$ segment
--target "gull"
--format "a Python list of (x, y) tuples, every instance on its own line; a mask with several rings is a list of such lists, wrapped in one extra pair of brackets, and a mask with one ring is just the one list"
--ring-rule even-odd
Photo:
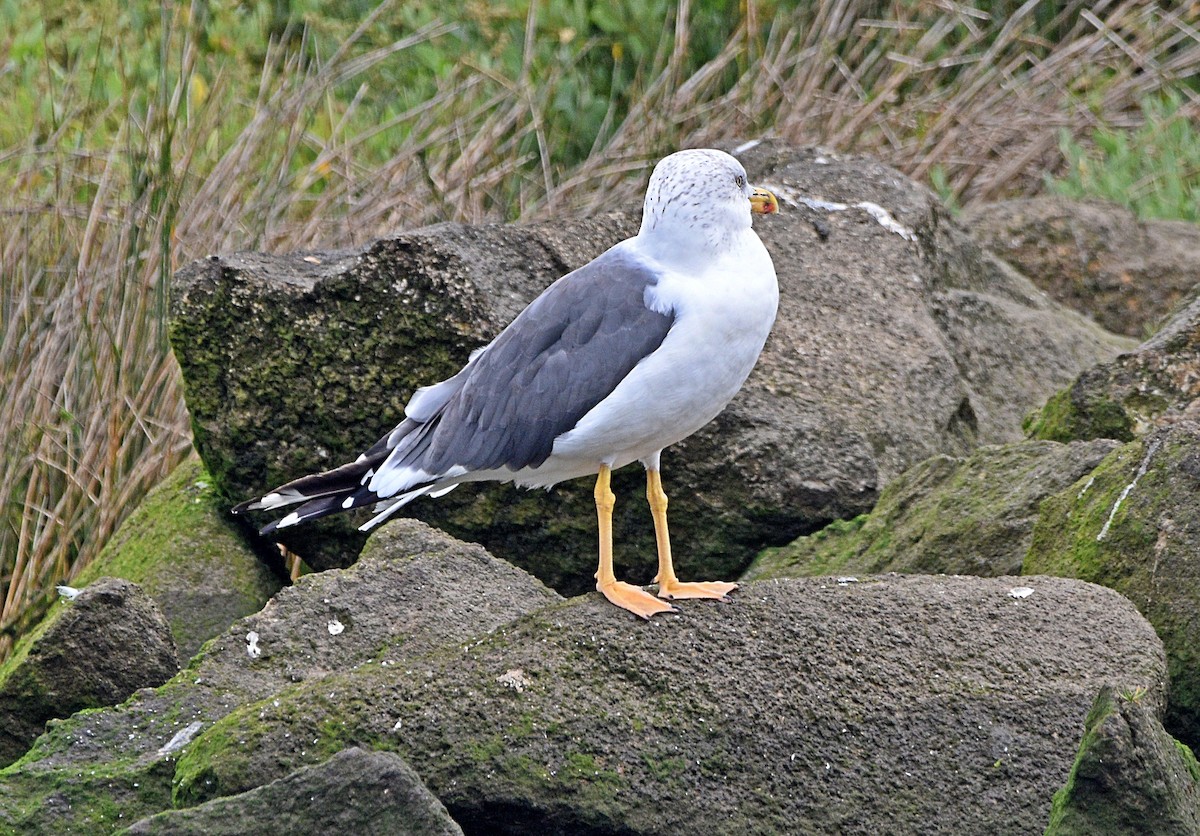
[[(669, 601), (692, 598), (723, 599), (738, 586), (728, 582), (681, 582), (674, 572), (660, 468), (662, 450), (692, 434), (716, 417), (737, 393), (757, 361), (777, 314), (778, 287), (772, 259), (752, 227), (752, 215), (778, 212), (778, 201), (769, 191), (752, 186), (741, 163), (721, 150), (695, 149), (670, 154), (656, 165), (647, 186), (640, 231), (552, 284), (453, 377), (417, 390), (406, 406), (404, 420), (354, 461), (326, 472), (304, 476), (236, 506), (233, 513), (299, 506), (262, 529), (263, 535), (316, 518), (369, 505), (376, 515), (360, 528), (371, 529), (420, 496), (438, 497), (465, 482), (498, 481), (547, 488), (565, 480), (594, 475), (599, 535), (598, 590), (614, 604), (647, 619), (658, 613), (678, 611)], [(611, 471), (636, 461), (644, 465), (658, 553), (657, 595), (616, 579), (613, 568)]]

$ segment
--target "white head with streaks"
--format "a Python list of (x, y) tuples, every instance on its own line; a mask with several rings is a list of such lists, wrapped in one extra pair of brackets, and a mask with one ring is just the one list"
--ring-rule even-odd
[(728, 248), (732, 237), (751, 229), (751, 186), (741, 163), (725, 152), (711, 149), (695, 149), (677, 152), (664, 158), (656, 165), (648, 184), (639, 236), (644, 238), (667, 239), (682, 247), (718, 251)]

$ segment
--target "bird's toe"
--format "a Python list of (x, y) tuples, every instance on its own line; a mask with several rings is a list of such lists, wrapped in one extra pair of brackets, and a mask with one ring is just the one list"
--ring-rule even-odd
[(730, 582), (684, 582), (674, 581), (664, 584), (660, 582), (658, 597), (670, 600), (696, 598), (727, 600), (727, 595), (738, 588), (738, 584)]
[(605, 584), (598, 584), (597, 588), (610, 602), (643, 618), (648, 619), (655, 614), (667, 612), (678, 612), (678, 609), (637, 586), (618, 581)]

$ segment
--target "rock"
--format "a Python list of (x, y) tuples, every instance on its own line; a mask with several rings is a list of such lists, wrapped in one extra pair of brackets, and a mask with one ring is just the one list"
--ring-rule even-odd
[[(359, 250), (276, 257), (250, 253), (208, 258), (180, 271), (173, 286), (171, 341), (184, 370), (186, 397), (198, 450), (226, 496), (241, 498), (306, 472), (332, 467), (350, 459), (397, 423), (414, 388), (452, 375), (465, 363), (471, 350), (491, 337), (552, 279), (596, 256), (610, 243), (634, 233), (632, 216), (612, 216), (589, 222), (568, 222), (538, 228), (441, 225), (377, 242)], [(315, 569), (351, 565), (366, 538), (341, 518), (312, 523), (281, 538)], [(472, 510), (490, 521), (496, 510), (485, 505)]]
[(999, 446), (983, 446), (966, 457), (937, 456), (920, 463), (889, 484), (872, 512), (850, 521), (840, 521), (784, 547), (764, 550), (744, 575), (745, 579), (895, 572), (943, 573), (991, 576), (1019, 574), (1030, 543), (1040, 501), (1086, 475), (1119, 444), (1114, 441), (1098, 440), (1067, 445), (1050, 442), (1028, 441)]
[[(780, 317), (757, 369), (732, 405), (711, 425), (664, 454), (664, 473), (681, 576), (725, 578), (742, 570), (758, 551), (868, 510), (886, 484), (915, 463), (936, 454), (962, 455), (980, 443), (1016, 441), (1021, 417), (1080, 371), (1132, 345), (1050, 302), (1026, 279), (981, 249), (956, 225), (928, 190), (877, 163), (763, 142), (744, 157), (752, 176), (775, 189), (788, 208), (757, 225), (780, 273)], [(396, 423), (412, 390), (449, 375), (551, 281), (636, 230), (637, 212), (579, 221), (516, 226), (437, 226), (395, 236), (354, 251), (274, 257), (252, 254), (216, 256), (179, 271), (172, 290), (172, 343), (183, 370), (198, 450), (227, 495), (243, 499), (292, 477), (348, 461)], [(591, 589), (595, 562), (593, 487), (581, 480), (548, 493), (469, 485), (440, 500), (420, 500), (405, 510), (464, 539), (477, 541), (564, 592)], [(654, 541), (639, 471), (631, 467), (615, 475), (618, 574), (646, 582), (654, 572)], [(316, 568), (349, 564), (361, 543), (349, 519), (285, 531), (284, 542)]]
[(226, 502), (217, 495), (199, 458), (192, 457), (179, 464), (170, 476), (152, 490), (107, 543), (96, 560), (83, 571), (78, 582), (85, 584), (100, 576), (121, 577), (136, 583), (155, 600), (170, 624), (175, 643), (183, 660), (191, 658), (204, 642), (227, 629), (235, 620), (258, 611), (284, 585), (280, 576), (247, 545), (241, 531), (230, 516)]
[(1138, 836), (1145, 834), (1189, 836), (1200, 832), (1200, 766), (1190, 748), (1169, 736), (1152, 707), (1145, 705), (1138, 692), (1115, 693), (1111, 687), (1102, 688), (1087, 719), (1084, 737), (1065, 787), (1055, 794), (1051, 820), (1045, 836), (1092, 836), (1096, 834)]
[(7, 765), (23, 755), (50, 719), (67, 717), (79, 710), (117, 704), (138, 689), (162, 684), (180, 668), (168, 625), (153, 601), (135, 585), (122, 579), (103, 578), (92, 583), (72, 600), (59, 602), (38, 627), (22, 638), (0, 670), (0, 765)]
[(1181, 307), (1155, 335), (1134, 350), (1086, 370), (1068, 387), (1052, 397), (1041, 411), (1030, 416), (1026, 426), (1030, 436), (1061, 441), (1105, 437), (1127, 441), (1156, 427), (1186, 418), (1200, 418), (1200, 291), (1200, 286), (1190, 293)]
[(359, 562), (350, 569), (306, 575), (274, 597), (262, 611), (246, 618), (206, 645), (185, 670), (157, 691), (142, 691), (118, 708), (84, 714), (52, 725), (17, 770), (0, 777), (0, 832), (106, 832), (171, 807), (175, 760), (194, 738), (237, 707), (267, 699), (299, 683), (358, 666), (404, 666), (412, 658), (483, 635), (522, 614), (561, 599), (531, 577), (473, 545), (461, 543), (418, 522), (403, 519), (372, 536)]
[(1051, 195), (979, 205), (965, 210), (962, 220), (979, 242), (1027, 276), (1059, 302), (1091, 316), (1110, 331), (1140, 338), (1153, 331), (1168, 312), (1200, 281), (1200, 225), (1180, 221), (1138, 220), (1127, 208), (1099, 201), (1075, 201)]
[(1155, 627), (1166, 648), (1171, 679), (1171, 698), (1164, 723), (1171, 733), (1189, 743), (1200, 741), (1200, 620), (1200, 569), (1194, 560), (1200, 549), (1200, 425), (1185, 420), (1154, 431), (1113, 451), (1091, 474), (1043, 502), (1023, 571), (1075, 577), (1108, 586), (1126, 596)]
[(193, 808), (165, 812), (135, 823), (126, 833), (137, 834), (216, 836), (241, 836), (247, 833), (247, 822), (262, 822), (263, 832), (303, 834), (324, 833), (394, 834), (398, 836), (425, 836), (463, 834), (437, 799), (430, 793), (410, 766), (394, 754), (352, 748), (341, 751), (320, 765), (302, 768), (283, 778), (243, 794), (220, 799)]
[(246, 790), (349, 745), (395, 750), (413, 765), (467, 832), (510, 833), (1030, 833), (1044, 828), (1053, 793), (1066, 780), (1088, 708), (1100, 683), (1141, 691), (1146, 704), (1160, 711), (1165, 697), (1164, 659), (1158, 637), (1130, 604), (1110, 589), (1049, 577), (990, 579), (887, 575), (844, 586), (813, 578), (748, 583), (728, 602), (684, 601), (683, 612), (643, 624), (592, 595), (534, 613), (477, 641), (397, 665), (371, 665), (309, 683), (233, 713), (202, 733), (181, 756), (176, 775), (176, 803), (189, 804)]

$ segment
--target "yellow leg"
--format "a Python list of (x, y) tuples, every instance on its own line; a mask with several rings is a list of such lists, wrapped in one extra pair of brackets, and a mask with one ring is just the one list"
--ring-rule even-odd
[(597, 508), (599, 532), (599, 567), (596, 574), (598, 590), (612, 603), (646, 619), (657, 613), (675, 611), (676, 609), (638, 587), (616, 580), (613, 568), (612, 529), (612, 514), (615, 504), (615, 497), (610, 488), (611, 471), (609, 467), (601, 466), (594, 493)]
[(654, 521), (659, 561), (659, 570), (655, 580), (659, 585), (659, 597), (670, 599), (691, 598), (714, 598), (721, 599), (737, 588), (737, 583), (719, 582), (681, 583), (674, 572), (666, 513), (669, 500), (662, 489), (660, 471), (647, 469), (647, 496)]

